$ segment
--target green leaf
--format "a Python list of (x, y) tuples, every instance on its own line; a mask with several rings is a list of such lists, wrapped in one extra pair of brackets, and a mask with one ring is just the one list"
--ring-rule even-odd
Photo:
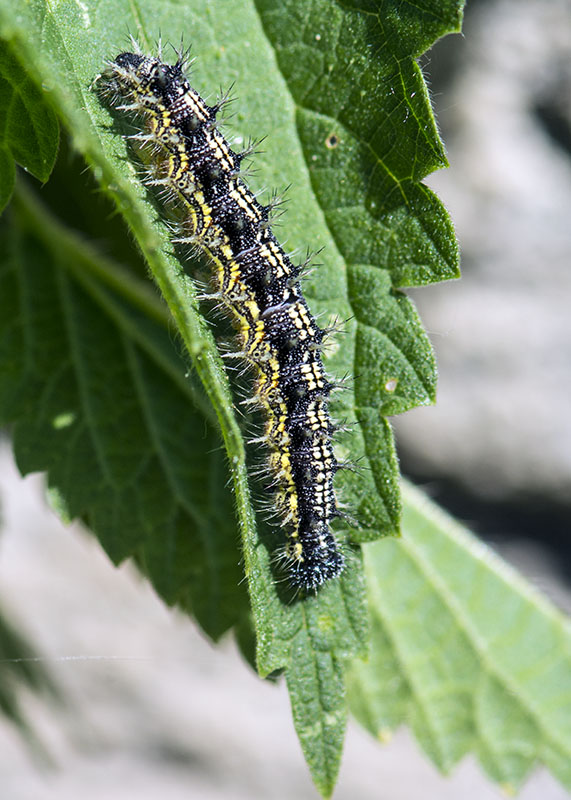
[[(198, 409), (205, 400), (184, 376), (184, 363), (171, 344), (164, 309), (147, 290), (59, 226), (27, 193), (20, 190), (19, 200), (2, 239), (9, 256), (0, 267), (0, 416), (14, 423), (14, 447), (21, 472), (47, 471), (53, 501), (66, 518), (82, 517), (117, 564), (132, 554), (168, 603), (184, 606), (214, 639), (235, 623), (248, 608), (235, 549), (232, 497), (227, 488), (227, 472), (217, 433)], [(107, 286), (93, 276), (108, 277)], [(110, 288), (120, 284), (121, 295)]]
[[(113, 198), (143, 254), (215, 414), (230, 463), (257, 644), (257, 665), (261, 675), (286, 669), (298, 734), (317, 784), (325, 795), (331, 793), (339, 763), (345, 722), (342, 672), (347, 660), (366, 651), (367, 628), (361, 558), (353, 543), (398, 533), (400, 516), (398, 470), (392, 433), (384, 415), (434, 400), (435, 368), (431, 349), (411, 303), (397, 288), (457, 276), (458, 253), (450, 222), (438, 199), (417, 181), (446, 162), (415, 56), (436, 37), (459, 28), (461, 3), (426, 3), (424, 12), (397, 4), (367, 3), (365, 8), (326, 2), (192, 2), (173, 9), (152, 0), (136, 9), (124, 0), (102, 0), (95, 11), (85, 4), (19, 4), (15, 12), (8, 0), (0, 0), (0, 31), (36, 80), (48, 88), (59, 116), (105, 191)], [(334, 376), (355, 375), (356, 379), (334, 405), (335, 415), (355, 423), (351, 432), (339, 437), (339, 451), (359, 463), (359, 472), (339, 475), (336, 486), (359, 526), (338, 530), (349, 564), (341, 580), (323, 588), (315, 597), (293, 598), (276, 582), (270, 559), (277, 537), (255, 518), (246, 471), (246, 450), (212, 332), (200, 315), (194, 285), (171, 251), (167, 234), (92, 83), (106, 60), (124, 49), (127, 26), (149, 52), (160, 31), (164, 40), (179, 43), (181, 33), (191, 31), (196, 65), (192, 82), (206, 95), (235, 81), (240, 97), (231, 133), (240, 138), (265, 134), (265, 154), (257, 158), (253, 189), (291, 184), (289, 212), (279, 236), (293, 248), (324, 248), (325, 263), (305, 287), (311, 308), (327, 320), (348, 319), (343, 337), (327, 354), (326, 367)], [(231, 513), (211, 419), (198, 389), (183, 379), (184, 366), (165, 357), (167, 346), (154, 309), (133, 281), (50, 219), (24, 192), (17, 210), (12, 261), (6, 278), (17, 308), (5, 325), (5, 410), (19, 420), (14, 444), (21, 469), (47, 469), (54, 502), (68, 515), (82, 515), (115, 561), (133, 555), (164, 597), (189, 609), (212, 636), (235, 624), (246, 647), (245, 599), (237, 585), (236, 554), (229, 569)], [(323, 670), (312, 684), (312, 714), (306, 713), (306, 678), (318, 664)], [(102, 214), (92, 211), (86, 223), (90, 232)], [(44, 326), (50, 331), (46, 347), (39, 347)], [(32, 283), (43, 288), (38, 298)]]
[(24, 689), (49, 697), (53, 701), (62, 701), (62, 695), (45, 666), (38, 661), (29, 642), (8, 620), (4, 608), (0, 614), (0, 711), (21, 733), (38, 755), (45, 757), (47, 753), (41, 743), (36, 737), (31, 724), (20, 703), (20, 695)]
[(545, 763), (566, 786), (571, 787), (571, 632), (567, 621), (496, 556), (415, 489), (406, 486), (402, 539), (371, 544), (364, 547), (371, 619), (371, 651), (368, 663), (355, 661), (349, 682), (350, 708), (365, 727), (381, 739), (404, 721), (409, 722), (423, 748), (442, 771), (448, 772), (466, 752), (476, 752), (486, 772), (508, 790), (516, 789), (537, 761)]
[(59, 129), (56, 115), (46, 100), (42, 92), (10, 50), (5, 42), (0, 41), (0, 210), (4, 209), (10, 198), (14, 187), (15, 169), (14, 160), (40, 180), (46, 181), (52, 171), (57, 153), (59, 137)]
[(294, 723), (299, 736), (301, 745), (318, 789), (325, 796), (329, 796), (336, 781), (339, 762), (339, 754), (342, 750), (347, 716), (347, 706), (345, 696), (345, 684), (344, 665), (332, 657), (330, 652), (316, 650), (303, 629), (294, 639), (291, 665), (287, 671), (287, 683), (291, 698)]

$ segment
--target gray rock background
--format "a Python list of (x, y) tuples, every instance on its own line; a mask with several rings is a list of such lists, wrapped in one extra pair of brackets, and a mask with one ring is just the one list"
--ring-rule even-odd
[[(437, 351), (441, 373), (438, 406), (412, 412), (394, 421), (406, 468), (435, 482), (455, 479), (486, 501), (534, 494), (563, 505), (568, 504), (571, 469), (569, 290), (571, 281), (571, 169), (568, 151), (547, 132), (554, 119), (571, 120), (571, 9), (564, 0), (487, 0), (468, 9), (464, 40), (456, 36), (436, 46), (429, 59), (438, 113), (452, 168), (429, 178), (454, 217), (463, 251), (463, 282), (420, 289), (413, 293)], [(231, 639), (213, 648), (187, 619), (167, 610), (129, 565), (116, 570), (92, 539), (78, 527), (64, 528), (44, 504), (41, 478), (19, 479), (6, 445), (0, 450), (0, 497), (4, 520), (0, 546), (0, 605), (30, 638), (67, 696), (62, 708), (30, 695), (24, 699), (27, 713), (52, 755), (51, 767), (34, 760), (17, 733), (0, 718), (0, 800), (100, 800), (167, 800), (316, 797), (293, 732), (286, 689), (259, 681), (241, 659)], [(439, 775), (404, 729), (382, 747), (355, 725), (350, 728), (336, 798), (399, 800), (471, 798), (485, 800), (502, 796), (468, 757), (447, 780)], [(558, 579), (553, 558), (537, 544), (511, 542), (503, 551), (562, 607), (571, 608), (569, 592)], [(519, 796), (524, 800), (562, 800), (568, 793), (541, 768), (534, 773)]]

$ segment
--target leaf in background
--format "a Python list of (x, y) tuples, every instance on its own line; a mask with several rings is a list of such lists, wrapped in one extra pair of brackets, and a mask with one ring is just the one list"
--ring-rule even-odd
[[(292, 248), (324, 248), (324, 265), (305, 286), (313, 311), (348, 320), (343, 337), (327, 356), (327, 369), (334, 375), (354, 374), (357, 380), (335, 404), (335, 415), (357, 421), (352, 432), (339, 439), (339, 449), (360, 463), (360, 473), (338, 476), (339, 492), (358, 520), (359, 528), (339, 535), (362, 541), (398, 532), (400, 512), (398, 473), (392, 433), (383, 415), (433, 401), (435, 374), (432, 352), (410, 301), (396, 288), (457, 276), (457, 250), (450, 222), (437, 198), (417, 181), (445, 162), (422, 77), (413, 59), (436, 37), (459, 28), (461, 3), (428, 3), (424, 12), (398, 4), (368, 3), (365, 9), (328, 2), (194, 2), (172, 9), (152, 0), (136, 11), (124, 0), (103, 0), (93, 9), (87, 4), (17, 5), (0, 0), (0, 31), (36, 79), (49, 89), (56, 109), (103, 187), (111, 194), (140, 247), (216, 413), (232, 469), (257, 641), (257, 662), (261, 675), (286, 667), (297, 730), (316, 783), (324, 795), (331, 792), (339, 762), (345, 722), (343, 663), (365, 649), (367, 629), (360, 555), (347, 544), (348, 567), (341, 580), (323, 588), (316, 596), (288, 603), (272, 572), (266, 530), (257, 531), (249, 495), (242, 435), (234, 417), (228, 385), (211, 332), (198, 313), (193, 284), (171, 254), (167, 234), (137, 177), (123, 141), (116, 135), (91, 86), (104, 61), (124, 48), (127, 26), (149, 51), (158, 35), (175, 43), (191, 31), (197, 62), (192, 82), (205, 94), (235, 81), (240, 97), (231, 132), (240, 139), (265, 134), (265, 156), (257, 158), (253, 187), (292, 185), (289, 211), (279, 235)], [(28, 356), (25, 375), (10, 374), (26, 397), (15, 443), (19, 464), (27, 469), (45, 469), (62, 508), (87, 519), (114, 560), (133, 554), (161, 592), (173, 603), (182, 594), (207, 631), (219, 631), (232, 621), (220, 611), (222, 584), (238, 579), (218, 572), (227, 555), (228, 537), (211, 538), (215, 528), (207, 477), (221, 484), (221, 464), (204, 454), (197, 436), (199, 411), (181, 386), (182, 369), (155, 363), (155, 331), (142, 343), (145, 325), (140, 313), (127, 325), (131, 290), (114, 286), (99, 254), (72, 244), (81, 271), (55, 241), (48, 235), (40, 242), (28, 222), (21, 223), (24, 248), (17, 249), (18, 266), (26, 273), (33, 265), (25, 250), (39, 251), (45, 274), (37, 276), (61, 314), (57, 340), (66, 355), (59, 375), (53, 353), (34, 353), (46, 372), (40, 381)], [(20, 353), (29, 355), (28, 323), (44, 324), (44, 306), (35, 317), (22, 317)], [(20, 210), (21, 219), (41, 213), (24, 197)], [(197, 418), (184, 429), (183, 398)], [(166, 373), (177, 385), (176, 402), (170, 385), (159, 390)], [(11, 355), (14, 331), (6, 330)], [(29, 280), (21, 301), (29, 303)], [(173, 442), (167, 425), (177, 423)], [(186, 436), (186, 453), (176, 448)], [(183, 507), (175, 520), (168, 512)]]
[(382, 737), (405, 721), (410, 723), (423, 748), (442, 771), (447, 772), (465, 753), (475, 752), (489, 775), (510, 790), (516, 789), (537, 761), (542, 762), (567, 786), (571, 788), (571, 631), (563, 616), (490, 551), (415, 489), (405, 486), (402, 540), (370, 544), (364, 547), (371, 619), (371, 651), (368, 663), (354, 662), (349, 682), (350, 707), (362, 724), (374, 735)]
[(13, 723), (39, 756), (45, 758), (47, 754), (41, 742), (34, 733), (33, 726), (22, 709), (19, 697), (23, 689), (48, 697), (53, 701), (62, 702), (62, 694), (54, 682), (44, 664), (39, 663), (35, 653), (27, 640), (8, 620), (4, 610), (0, 614), (0, 709), (4, 716)]
[[(247, 604), (236, 547), (231, 495), (227, 487), (227, 472), (218, 434), (196, 407), (199, 398), (183, 375), (183, 364), (168, 333), (165, 312), (152, 294), (139, 289), (135, 281), (60, 227), (23, 189), (4, 229), (3, 248), (10, 256), (0, 265), (0, 411), (2, 419), (14, 422), (14, 447), (21, 472), (47, 471), (50, 489), (64, 517), (81, 517), (95, 533), (116, 564), (132, 554), (168, 604), (178, 603), (193, 614), (212, 638), (217, 638), (246, 612)], [(106, 270), (122, 289), (122, 297), (93, 278)]]
[(5, 207), (11, 196), (14, 187), (15, 173), (15, 161), (41, 181), (47, 181), (54, 165), (58, 147), (59, 129), (56, 115), (46, 101), (41, 91), (16, 59), (5, 43), (0, 40), (0, 211)]

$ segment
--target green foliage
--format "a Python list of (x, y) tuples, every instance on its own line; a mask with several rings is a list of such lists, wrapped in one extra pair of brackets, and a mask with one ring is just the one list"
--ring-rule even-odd
[[(358, 716), (375, 733), (410, 718), (418, 737), (439, 766), (446, 769), (471, 746), (495, 778), (517, 782), (537, 756), (566, 778), (545, 745), (506, 766), (486, 737), (507, 731), (500, 724), (477, 728), (465, 706), (470, 684), (451, 690), (458, 680), (446, 663), (429, 706), (409, 688), (424, 684), (440, 626), (465, 644), (460, 652), (475, 675), (484, 656), (470, 632), (486, 618), (478, 603), (458, 614), (462, 585), (443, 593), (438, 556), (420, 588), (412, 567), (447, 528), (431, 521), (414, 503), (406, 511), (404, 544), (385, 539), (398, 533), (401, 504), (393, 437), (384, 416), (435, 400), (435, 367), (431, 349), (412, 304), (399, 288), (458, 276), (457, 251), (451, 224), (441, 204), (419, 180), (446, 163), (416, 58), (438, 37), (459, 28), (462, 2), (427, 2), (422, 7), (372, 0), (362, 3), (241, 1), (212, 3), (196, 0), (171, 10), (152, 0), (136, 11), (124, 0), (104, 0), (95, 7), (65, 2), (49, 7), (39, 0), (13, 9), (9, 0), (0, 0), (0, 32), (20, 65), (46, 92), (72, 142), (120, 213), (139, 249), (132, 247), (120, 222), (71, 163), (62, 159), (41, 200), (22, 182), (2, 234), (7, 257), (0, 266), (0, 418), (13, 423), (15, 452), (21, 471), (45, 470), (53, 503), (64, 516), (82, 518), (116, 563), (131, 556), (166, 601), (188, 610), (213, 639), (233, 627), (243, 648), (262, 675), (284, 670), (286, 674), (295, 725), (316, 784), (325, 796), (332, 792), (339, 764), (346, 721), (345, 673), (349, 663), (366, 654), (368, 633), (364, 576), (368, 578), (373, 647), (368, 667), (351, 667), (351, 695)], [(235, 81), (239, 98), (230, 131), (236, 137), (267, 135), (252, 188), (292, 186), (280, 238), (293, 248), (324, 248), (324, 264), (305, 288), (313, 311), (349, 320), (338, 347), (327, 355), (330, 373), (357, 377), (333, 408), (336, 416), (354, 421), (353, 430), (339, 439), (339, 451), (359, 463), (359, 472), (338, 477), (337, 487), (359, 524), (337, 531), (346, 544), (348, 568), (342, 578), (312, 596), (293, 598), (275, 581), (270, 557), (276, 538), (256, 515), (246, 470), (247, 451), (212, 331), (200, 313), (193, 280), (171, 252), (166, 231), (92, 85), (105, 60), (125, 49), (127, 27), (150, 52), (157, 34), (176, 44), (191, 32), (195, 65), (192, 83), (205, 94)], [(477, 564), (483, 592), (497, 583), (497, 569), (478, 560), (469, 541), (457, 536), (455, 552), (443, 566), (466, 575), (467, 587)], [(435, 605), (434, 628), (410, 626), (410, 615), (383, 615), (384, 608), (407, 601), (396, 592), (394, 576), (402, 571), (404, 590)], [(527, 737), (529, 705), (523, 687), (513, 701), (515, 740)], [(36, 150), (48, 154), (58, 146), (55, 130), (35, 124)], [(493, 698), (505, 685), (496, 681), (483, 696), (478, 712), (494, 715)], [(523, 603), (521, 583), (506, 577), (504, 589), (510, 603)], [(403, 660), (394, 643), (395, 629), (414, 657)], [(152, 292), (145, 270), (150, 270), (164, 301)], [(359, 544), (382, 537), (386, 540), (365, 546), (365, 574)], [(105, 256), (93, 245), (105, 232)], [(547, 629), (552, 612), (534, 617)], [(237, 549), (237, 530), (242, 538), (243, 564)], [(484, 655), (496, 667), (492, 645)], [(536, 706), (534, 720), (548, 711)], [(400, 681), (394, 696), (386, 688)]]
[(7, 205), (13, 190), (15, 179), (15, 161), (41, 181), (47, 180), (53, 168), (58, 148), (58, 122), (54, 112), (45, 101), (40, 90), (8, 48), (5, 42), (0, 41), (0, 211)]
[(562, 616), (487, 548), (475, 540), (417, 490), (405, 486), (402, 539), (368, 545), (365, 556), (371, 623), (371, 649), (368, 663), (355, 661), (349, 678), (350, 707), (364, 726), (381, 739), (405, 720), (410, 723), (421, 745), (441, 770), (447, 772), (466, 752), (475, 752), (489, 775), (509, 790), (516, 789), (537, 761), (544, 762), (564, 784), (571, 787), (571, 667), (569, 626)]
[(32, 646), (7, 618), (4, 610), (0, 615), (0, 712), (15, 725), (38, 755), (45, 758), (46, 754), (42, 745), (36, 737), (33, 728), (22, 709), (19, 699), (23, 689), (49, 697), (60, 702), (62, 698), (59, 690), (43, 664), (36, 662)]
[[(65, 518), (82, 517), (117, 564), (132, 554), (167, 602), (179, 604), (193, 613), (212, 637), (216, 637), (238, 621), (247, 604), (236, 552), (232, 498), (226, 487), (227, 471), (218, 436), (199, 409), (204, 400), (190, 381), (184, 380), (184, 364), (169, 335), (165, 309), (148, 289), (65, 230), (22, 188), (3, 241), (8, 257), (0, 267), (0, 311), (3, 325), (1, 414), (5, 420), (14, 420), (14, 447), (22, 473), (45, 469), (54, 501)], [(110, 287), (120, 284), (121, 294)]]

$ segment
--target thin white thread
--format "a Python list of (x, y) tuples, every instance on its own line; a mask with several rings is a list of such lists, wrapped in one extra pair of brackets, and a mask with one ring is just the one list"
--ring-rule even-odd
[(71, 655), (67, 656), (49, 656), (27, 657), (8, 659), (0, 659), (0, 664), (16, 663), (45, 662), (87, 661), (149, 661), (158, 660), (154, 657), (145, 656), (89, 655)]

